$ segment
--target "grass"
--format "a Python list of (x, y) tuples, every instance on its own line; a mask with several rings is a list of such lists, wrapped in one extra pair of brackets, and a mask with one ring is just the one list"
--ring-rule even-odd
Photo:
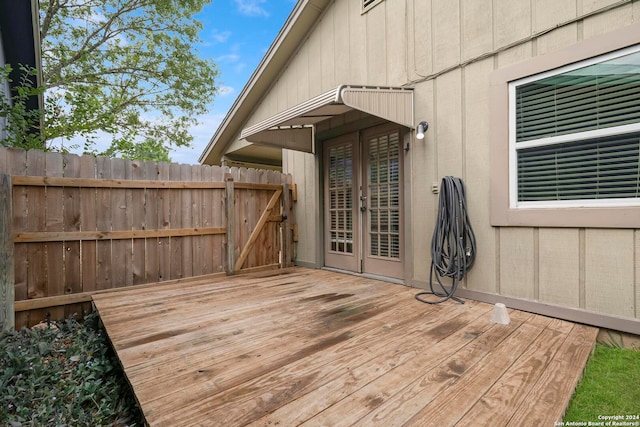
[(640, 416), (640, 351), (636, 350), (619, 348), (598, 344), (588, 362), (582, 379), (578, 386), (565, 415), (564, 420), (565, 424), (570, 421), (577, 422), (595, 422), (600, 421), (599, 416), (613, 416), (617, 415), (626, 417), (620, 420), (640, 424), (640, 419), (635, 417)]
[(71, 318), (63, 322), (55, 322), (48, 327), (7, 332), (0, 336), (0, 425), (14, 427), (31, 426), (144, 426), (143, 419), (115, 356), (100, 325), (97, 313), (86, 315), (83, 324)]

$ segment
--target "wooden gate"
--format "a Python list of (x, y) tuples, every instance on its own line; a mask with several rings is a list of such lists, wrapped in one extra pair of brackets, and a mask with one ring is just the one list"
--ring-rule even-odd
[[(283, 185), (235, 182), (232, 174), (228, 172), (225, 176), (226, 185), (227, 227), (227, 239), (238, 244), (227, 246), (227, 274), (234, 274), (253, 265), (273, 265), (292, 266), (294, 257), (293, 246), (295, 226), (292, 221), (293, 215), (293, 202), (296, 198), (295, 187), (286, 182)], [(249, 204), (254, 205), (254, 209), (246, 209)], [(246, 171), (251, 174), (251, 169)], [(274, 255), (278, 256), (277, 260)]]

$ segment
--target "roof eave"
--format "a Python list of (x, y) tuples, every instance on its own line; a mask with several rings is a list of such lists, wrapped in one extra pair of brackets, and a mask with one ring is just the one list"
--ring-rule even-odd
[(280, 72), (284, 67), (293, 53), (311, 30), (330, 0), (300, 0), (296, 5), (260, 63), (242, 90), (199, 158), (199, 163), (217, 164), (234, 135), (240, 131), (242, 125)]
[[(12, 0), (0, 0), (0, 26), (3, 32), (5, 60), (7, 64), (11, 64), (14, 70), (12, 74), (13, 81), (9, 86), (15, 90), (20, 84), (20, 74), (19, 65), (24, 65), (36, 69), (38, 74), (32, 83), (37, 87), (42, 85), (41, 48), (39, 31), (38, 0), (30, 0), (26, 2), (16, 2)], [(30, 110), (43, 109), (43, 96), (40, 94), (27, 102), (27, 106)]]

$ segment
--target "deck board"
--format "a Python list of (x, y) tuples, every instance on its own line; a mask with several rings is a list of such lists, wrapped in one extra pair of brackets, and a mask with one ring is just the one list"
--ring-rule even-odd
[(330, 425), (335, 426), (360, 425), (524, 425), (535, 419), (537, 425), (548, 425), (561, 418), (596, 340), (597, 329), (519, 311), (510, 310), (511, 324), (506, 326), (489, 323), (492, 306), (474, 301), (428, 305), (414, 300), (415, 289), (366, 278), (320, 270), (296, 268), (230, 277), (210, 276), (151, 287), (94, 295), (94, 303), (150, 426)]

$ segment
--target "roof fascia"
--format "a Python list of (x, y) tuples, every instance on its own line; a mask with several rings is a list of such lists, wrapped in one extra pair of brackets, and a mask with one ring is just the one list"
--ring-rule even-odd
[[(32, 26), (34, 43), (35, 63), (35, 67), (37, 71), (37, 87), (42, 87), (43, 83), (42, 56), (42, 49), (40, 33), (39, 1), (40, 0), (31, 0)], [(44, 109), (44, 92), (40, 92), (38, 95), (38, 101), (39, 109), (43, 111)], [(40, 114), (41, 125), (40, 129), (43, 129), (44, 114)]]
[[(5, 58), (5, 62), (12, 65), (13, 69), (12, 75), (13, 81), (10, 85), (13, 89), (19, 84), (20, 76), (19, 64), (29, 66), (41, 71), (38, 8), (37, 0), (22, 1), (8, 0), (0, 0), (0, 26), (2, 30)], [(36, 109), (41, 107), (41, 95), (26, 104), (29, 109)], [(42, 79), (38, 77), (33, 82), (34, 86), (40, 86)]]

